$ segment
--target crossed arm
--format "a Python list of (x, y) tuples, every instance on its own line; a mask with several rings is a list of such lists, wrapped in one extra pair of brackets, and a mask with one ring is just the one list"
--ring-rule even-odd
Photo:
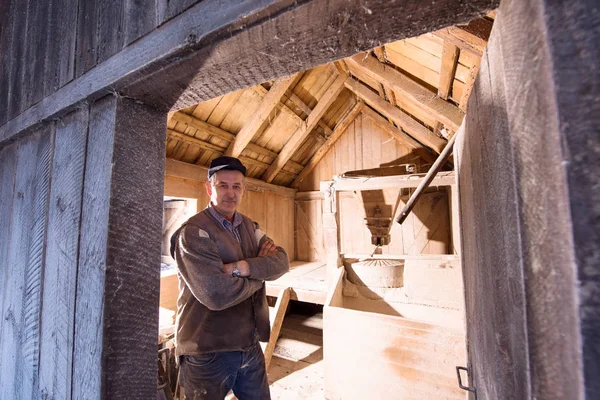
[[(284, 249), (275, 245), (266, 235), (262, 237), (259, 244), (260, 250), (258, 256), (228, 264), (223, 264), (216, 243), (201, 231), (196, 225), (186, 225), (178, 234), (175, 247), (175, 256), (180, 274), (186, 285), (197, 300), (211, 310), (222, 310), (237, 305), (262, 288), (264, 280), (275, 280), (289, 270), (288, 259)], [(244, 277), (240, 278), (231, 276), (235, 263)]]

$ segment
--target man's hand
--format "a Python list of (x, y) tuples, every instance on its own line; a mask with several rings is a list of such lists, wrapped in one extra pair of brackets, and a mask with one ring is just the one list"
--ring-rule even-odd
[(259, 251), (258, 256), (267, 256), (275, 254), (277, 247), (273, 241), (267, 240), (266, 240), (261, 247)]

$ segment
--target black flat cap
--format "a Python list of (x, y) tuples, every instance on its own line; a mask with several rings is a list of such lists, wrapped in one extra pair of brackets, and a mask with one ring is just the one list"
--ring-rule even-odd
[(246, 173), (246, 167), (242, 164), (240, 160), (236, 158), (227, 156), (222, 156), (212, 160), (209, 167), (208, 174), (208, 179), (217, 172), (221, 170), (235, 170), (241, 172), (245, 177)]

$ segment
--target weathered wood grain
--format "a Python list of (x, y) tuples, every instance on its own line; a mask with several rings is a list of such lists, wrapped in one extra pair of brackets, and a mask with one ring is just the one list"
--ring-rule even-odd
[(75, 300), (77, 284), (77, 273), (83, 181), (88, 125), (88, 109), (86, 107), (68, 115), (57, 123), (55, 135), (54, 155), (52, 171), (52, 188), (50, 194), (50, 205), (48, 215), (48, 233), (45, 249), (45, 265), (43, 277), (43, 303), (41, 319), (39, 378), (39, 397), (70, 399), (72, 378), (75, 312)]
[(100, 399), (102, 391), (102, 372), (104, 292), (107, 257), (107, 244), (109, 232), (106, 228), (110, 207), (111, 168), (107, 167), (113, 161), (114, 141), (114, 134), (116, 118), (116, 97), (108, 96), (90, 105), (89, 124), (81, 218), (79, 259), (78, 260), (74, 334), (72, 391), (72, 398)]
[[(15, 186), (18, 148), (18, 144), (14, 144), (0, 150), (0, 260), (7, 260), (0, 263), (0, 317), (4, 316), (4, 302), (6, 297), (6, 293), (9, 292), (8, 280), (11, 275), (8, 260), (9, 242), (11, 229), (12, 215), (12, 210)], [(0, 324), (0, 349), (2, 348), (3, 328), (4, 324)], [(0, 359), (0, 366), (2, 361)]]
[(45, 70), (43, 82), (43, 97), (48, 96), (73, 79), (75, 70), (76, 58), (75, 49), (77, 40), (76, 36), (78, 32), (78, 11), (84, 20), (79, 22), (91, 25), (92, 27), (96, 26), (90, 21), (85, 19), (86, 16), (85, 11), (87, 7), (93, 7), (96, 2), (72, 0), (52, 0), (50, 9), (48, 31), (46, 34), (45, 47)]
[[(16, 8), (16, 2), (11, 1), (3, 7), (3, 11), (0, 15), (0, 54), (4, 54), (9, 55), (11, 50), (12, 31), (14, 28), (14, 24), (17, 22), (14, 16)], [(0, 95), (0, 125), (3, 125), (7, 121), (8, 115), (8, 102), (10, 94), (9, 87), (11, 73), (13, 72), (12, 65), (13, 58), (7, 56), (0, 65), (0, 88), (3, 88), (3, 92)]]
[(98, 5), (97, 12), (97, 39), (95, 52), (96, 58), (96, 64), (100, 64), (107, 59), (121, 50), (124, 46), (125, 34), (125, 25), (124, 2), (120, 0), (101, 0)]
[[(561, 163), (566, 169), (566, 182), (569, 189), (569, 208), (577, 269), (579, 315), (581, 327), (584, 381), (586, 398), (600, 398), (600, 328), (600, 254), (598, 250), (600, 242), (600, 156), (600, 136), (598, 128), (600, 124), (600, 78), (596, 60), (600, 59), (600, 16), (597, 5), (592, 2), (580, 1), (565, 3), (546, 1), (544, 9), (547, 13), (548, 39), (551, 49), (557, 104), (557, 111), (561, 136), (554, 141), (555, 150), (559, 140), (563, 155)], [(540, 355), (554, 343), (549, 339), (547, 346), (538, 349)], [(536, 315), (537, 324), (543, 322), (543, 312)], [(543, 248), (534, 254), (538, 260), (543, 255)], [(545, 310), (555, 305), (546, 303)], [(546, 382), (550, 382), (554, 375), (549, 375)], [(552, 274), (547, 274), (546, 280), (551, 279)], [(540, 282), (540, 290), (544, 286), (544, 282)], [(555, 236), (556, 240), (560, 241), (561, 236)], [(530, 180), (535, 172), (531, 171)]]
[(20, 113), (24, 94), (23, 89), (23, 80), (26, 61), (25, 58), (25, 50), (26, 42), (22, 39), (25, 35), (27, 30), (28, 12), (28, 2), (24, 1), (16, 1), (14, 12), (10, 17), (14, 19), (11, 40), (10, 52), (7, 52), (11, 71), (9, 76), (6, 102), (8, 105), (7, 119), (10, 120)]
[(202, 0), (157, 0), (157, 17), (158, 26), (178, 15), (182, 13), (189, 8)]
[(28, 15), (27, 28), (23, 42), (25, 46), (25, 58), (23, 78), (21, 86), (22, 93), (21, 112), (44, 97), (44, 85), (39, 83), (45, 82), (44, 69), (45, 65), (44, 61), (47, 50), (46, 41), (48, 30), (48, 18), (50, 2), (42, 1), (34, 1), (29, 4), (28, 11)]
[[(149, 398), (155, 396), (156, 368), (156, 343), (158, 332), (158, 308), (161, 216), (166, 115), (146, 108), (134, 102), (109, 96), (91, 107), (88, 153), (85, 176), (84, 201), (76, 310), (73, 397)], [(144, 141), (140, 140), (139, 135), (144, 135)]]
[(8, 245), (8, 255), (5, 262), (9, 266), (4, 283), (6, 289), (3, 293), (2, 330), (0, 349), (3, 356), (0, 361), (0, 366), (3, 372), (0, 376), (0, 383), (3, 399), (26, 398), (34, 397), (34, 390), (37, 379), (39, 344), (39, 318), (42, 284), (43, 260), (46, 225), (52, 151), (52, 133), (45, 131), (52, 128), (48, 126), (32, 133), (19, 144), (17, 158), (16, 173), (10, 230)]
[(98, 10), (102, 3), (95, 1), (90, 1), (78, 0), (79, 5), (77, 15), (77, 23), (76, 42), (74, 66), (75, 70), (74, 72), (76, 79), (96, 65), (97, 30), (98, 28)]
[(126, 0), (123, 5), (124, 9), (124, 27), (125, 31), (124, 36), (124, 45), (126, 46), (151, 31), (158, 25), (156, 13), (157, 13), (156, 0), (149, 1), (141, 0)]
[[(598, 19), (587, 2), (565, 5), (542, 0), (535, 2), (506, 1), (502, 3), (468, 106), (465, 134), (457, 151), (464, 267), (472, 374), (479, 394), (487, 398), (582, 398), (598, 396), (598, 344), (597, 279), (598, 263), (587, 264), (595, 258), (579, 258), (581, 253), (597, 247), (597, 173), (590, 173), (598, 164), (598, 104), (590, 99), (597, 97), (597, 74), (582, 78), (598, 56)], [(586, 40), (571, 41), (577, 34)], [(534, 51), (537, 57), (525, 57)], [(531, 82), (525, 90), (522, 82)]]

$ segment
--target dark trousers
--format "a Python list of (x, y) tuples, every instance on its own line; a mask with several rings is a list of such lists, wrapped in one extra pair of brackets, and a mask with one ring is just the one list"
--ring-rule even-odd
[(220, 352), (209, 353), (197, 356), (182, 356), (180, 366), (180, 379), (185, 391), (186, 400), (222, 400), (231, 389), (239, 400), (270, 400), (270, 394), (265, 365), (264, 355), (258, 342), (246, 351)]

